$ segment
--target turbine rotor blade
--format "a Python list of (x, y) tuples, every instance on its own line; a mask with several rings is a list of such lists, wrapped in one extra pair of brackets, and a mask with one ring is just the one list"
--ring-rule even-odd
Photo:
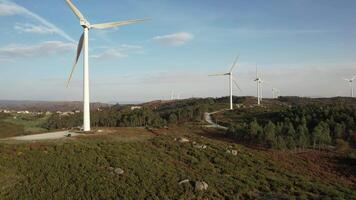
[(67, 3), (73, 12), (77, 17), (79, 20), (86, 21), (85, 17), (83, 15), (79, 10), (72, 2), (71, 0), (66, 0)]
[(112, 28), (115, 27), (127, 25), (137, 23), (144, 22), (142, 21), (146, 21), (149, 19), (136, 19), (134, 20), (130, 20), (114, 22), (104, 23), (99, 24), (95, 24), (91, 25), (91, 28), (100, 29)]
[(237, 78), (233, 77), (233, 81), (236, 87), (241, 91), (243, 90), (239, 87), (239, 86), (236, 80), (235, 79)]
[(238, 58), (239, 60), (239, 54), (235, 59), (229, 71), (231, 73), (236, 66), (237, 64)]
[(70, 82), (75, 69), (79, 58), (83, 47), (84, 35), (84, 33), (83, 33), (80, 38), (77, 48), (77, 52), (76, 57), (74, 63), (72, 67), (72, 69), (70, 73), (69, 77), (67, 81), (67, 87), (68, 87)]
[(223, 73), (219, 74), (212, 74), (207, 76), (225, 76), (229, 74)]

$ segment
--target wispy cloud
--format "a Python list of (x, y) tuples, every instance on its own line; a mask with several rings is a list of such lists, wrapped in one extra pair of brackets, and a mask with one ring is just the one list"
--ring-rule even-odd
[(0, 1), (0, 16), (19, 15), (29, 17), (37, 21), (47, 28), (49, 30), (53, 30), (53, 32), (72, 42), (75, 42), (75, 40), (62, 30), (42, 17), (35, 13), (29, 10), (24, 7), (17, 4), (13, 2), (5, 0), (1, 0), (3, 1)]
[(92, 55), (91, 57), (97, 59), (119, 59), (127, 57), (127, 55), (120, 51), (120, 50), (112, 48), (108, 48), (110, 49), (107, 49), (101, 53)]
[(48, 41), (33, 45), (13, 44), (8, 45), (0, 48), (0, 58), (6, 59), (7, 58), (15, 58), (13, 57), (19, 58), (37, 56), (46, 56), (60, 53), (64, 53), (75, 49), (75, 45), (72, 43), (67, 43), (59, 41)]
[(157, 36), (152, 39), (155, 42), (162, 44), (178, 46), (186, 44), (186, 43), (194, 38), (194, 35), (190, 33), (184, 32), (181, 32), (177, 33), (169, 34), (167, 35)]
[(93, 54), (95, 55), (91, 56), (92, 58), (99, 59), (120, 59), (128, 57), (129, 54), (140, 53), (141, 53), (145, 50), (144, 49), (143, 47), (138, 45), (123, 44), (116, 48), (104, 47), (101, 48), (103, 49), (101, 53)]
[(56, 30), (42, 25), (35, 25), (27, 23), (25, 24), (21, 23), (17, 23), (14, 27), (14, 29), (21, 33), (27, 33), (44, 34), (51, 34), (56, 33)]

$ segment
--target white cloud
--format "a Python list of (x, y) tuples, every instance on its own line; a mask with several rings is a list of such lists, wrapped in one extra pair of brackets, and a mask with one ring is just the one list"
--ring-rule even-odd
[(129, 54), (143, 53), (144, 49), (143, 47), (138, 45), (123, 44), (116, 48), (112, 48), (105, 46), (100, 48), (103, 49), (101, 53), (97, 53), (91, 56), (92, 58), (99, 59), (120, 59), (128, 57)]
[(51, 34), (56, 33), (56, 31), (55, 29), (40, 25), (36, 25), (25, 23), (27, 24), (17, 23), (14, 27), (14, 29), (21, 33), (28, 33), (45, 34)]
[(0, 2), (0, 16), (19, 15), (29, 17), (41, 23), (41, 24), (49, 29), (53, 30), (54, 32), (55, 33), (72, 42), (75, 42), (75, 40), (62, 30), (42, 17), (17, 4), (13, 2), (3, 0), (3, 1)]
[(193, 39), (194, 37), (195, 36), (190, 33), (184, 32), (178, 32), (180, 33), (175, 33), (161, 36), (157, 36), (152, 39), (154, 41), (161, 44), (164, 44), (178, 46), (182, 45)]
[(127, 57), (128, 56), (119, 50), (114, 48), (110, 48), (101, 53), (93, 55), (90, 57), (97, 59), (119, 59)]
[(67, 43), (59, 41), (48, 41), (33, 45), (13, 44), (8, 45), (0, 48), (0, 58), (26, 57), (39, 56), (46, 56), (55, 54), (64, 53), (69, 51), (73, 51), (75, 49), (75, 45), (72, 43)]

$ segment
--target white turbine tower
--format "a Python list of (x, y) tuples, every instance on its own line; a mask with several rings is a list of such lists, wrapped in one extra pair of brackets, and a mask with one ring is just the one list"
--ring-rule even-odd
[(256, 82), (257, 86), (257, 104), (260, 105), (263, 97), (262, 85), (264, 82), (260, 76), (259, 77), (257, 65), (256, 66), (256, 76), (254, 80)]
[(274, 88), (272, 88), (272, 98), (278, 98), (279, 96), (280, 91), (278, 89)]
[(230, 69), (227, 73), (217, 74), (213, 74), (208, 76), (229, 76), (229, 85), (230, 101), (230, 110), (233, 110), (233, 101), (232, 97), (233, 93), (233, 88), (232, 84), (234, 81), (234, 83), (239, 90), (241, 90), (241, 89), (238, 84), (232, 72), (233, 72), (234, 68), (238, 65), (237, 62), (239, 58), (239, 56), (238, 55), (230, 68)]
[(131, 20), (115, 22), (104, 23), (98, 24), (91, 24), (87, 21), (83, 15), (71, 1), (72, 0), (65, 0), (73, 12), (77, 17), (80, 21), (80, 25), (82, 26), (84, 30), (81, 36), (78, 44), (76, 57), (71, 71), (68, 79), (67, 86), (68, 87), (70, 81), (81, 53), (82, 49), (84, 49), (83, 64), (83, 101), (84, 105), (83, 114), (83, 131), (90, 131), (90, 108), (89, 87), (89, 54), (88, 56), (89, 48), (88, 43), (89, 39), (88, 38), (88, 33), (91, 28), (98, 29), (103, 29), (116, 27), (131, 24), (141, 22), (145, 20), (143, 19)]
[(350, 87), (350, 96), (353, 97), (354, 97), (354, 92), (353, 83), (356, 78), (356, 75), (355, 75), (350, 79), (348, 79), (344, 78), (344, 80), (348, 82)]

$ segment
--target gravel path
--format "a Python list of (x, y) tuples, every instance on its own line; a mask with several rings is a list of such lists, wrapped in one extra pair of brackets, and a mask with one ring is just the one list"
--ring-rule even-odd
[(215, 114), (220, 112), (224, 112), (226, 110), (221, 110), (219, 111), (212, 112), (210, 113), (206, 113), (204, 114), (205, 120), (205, 121), (209, 123), (211, 125), (207, 125), (206, 127), (215, 128), (227, 130), (229, 128), (220, 125), (216, 123), (214, 123), (211, 117), (212, 114)]
[(22, 136), (13, 137), (4, 139), (5, 140), (9, 140), (26, 141), (30, 141), (47, 140), (51, 140), (64, 138), (68, 136), (68, 134), (71, 134), (71, 136), (75, 136), (80, 135), (79, 133), (75, 133), (67, 131), (62, 131), (58, 132), (55, 132), (38, 134)]

